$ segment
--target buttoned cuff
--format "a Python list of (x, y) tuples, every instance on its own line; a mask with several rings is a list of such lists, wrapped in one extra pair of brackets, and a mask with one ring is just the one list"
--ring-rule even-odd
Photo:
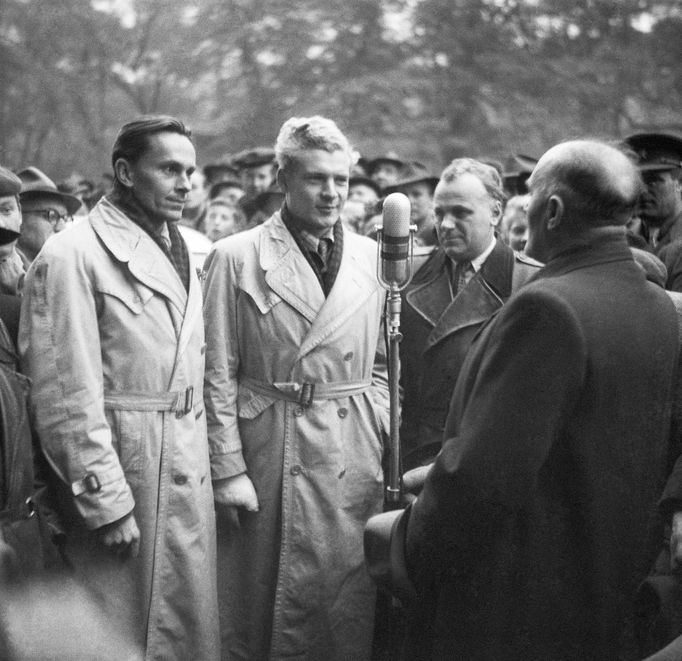
[(244, 473), (247, 469), (241, 450), (237, 450), (232, 452), (223, 454), (211, 454), (211, 477), (213, 481), (231, 477)]
[(83, 519), (87, 528), (93, 530), (118, 520), (133, 511), (135, 503), (130, 487), (120, 469), (117, 476), (104, 474), (99, 476), (95, 473), (90, 473), (77, 482), (71, 485), (76, 507)]

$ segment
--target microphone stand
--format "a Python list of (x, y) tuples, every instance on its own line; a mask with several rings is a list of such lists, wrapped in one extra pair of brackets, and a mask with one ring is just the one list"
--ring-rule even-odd
[(416, 224), (409, 227), (409, 244), (405, 278), (400, 282), (386, 282), (381, 273), (381, 255), (384, 242), (382, 225), (377, 227), (378, 261), (377, 273), (379, 281), (387, 291), (385, 320), (388, 338), (388, 365), (390, 422), (389, 435), (389, 455), (388, 476), (385, 494), (385, 510), (398, 510), (402, 505), (401, 455), (399, 430), (400, 422), (400, 395), (399, 391), (400, 369), (400, 361), (399, 348), (402, 337), (400, 330), (401, 298), (400, 292), (409, 284), (413, 275), (413, 250), (414, 236), (417, 229)]

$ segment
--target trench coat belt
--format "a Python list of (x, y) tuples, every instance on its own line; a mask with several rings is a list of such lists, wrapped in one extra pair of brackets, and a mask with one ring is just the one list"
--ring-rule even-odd
[(351, 381), (318, 383), (310, 382), (280, 382), (270, 383), (244, 376), (239, 379), (240, 384), (257, 393), (279, 399), (298, 403), (302, 406), (309, 407), (314, 400), (326, 400), (352, 396), (365, 392), (372, 384), (371, 380), (359, 380)]
[[(109, 391), (104, 394), (104, 410), (111, 410), (145, 412), (175, 412), (176, 418), (182, 418), (193, 410), (193, 386), (189, 386), (185, 390), (179, 391), (155, 392), (138, 392), (134, 391), (118, 392)], [(103, 484), (118, 477), (121, 467), (115, 467), (98, 475), (92, 472), (71, 484), (71, 490), (75, 497), (85, 492), (96, 493), (100, 491)]]
[(164, 392), (137, 392), (133, 391), (121, 392), (108, 392), (104, 394), (104, 410), (110, 410), (164, 412), (175, 412), (177, 417), (181, 417), (191, 412), (193, 408), (194, 390), (192, 385), (184, 390)]

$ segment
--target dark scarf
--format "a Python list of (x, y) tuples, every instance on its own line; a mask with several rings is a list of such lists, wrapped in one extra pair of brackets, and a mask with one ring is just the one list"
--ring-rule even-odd
[(334, 239), (327, 256), (326, 267), (321, 263), (318, 253), (310, 249), (297, 228), (304, 224), (292, 215), (285, 205), (282, 206), (281, 215), (284, 224), (313, 270), (319, 282), (326, 297), (332, 289), (340, 267), (343, 251), (343, 227), (340, 219), (334, 224), (333, 231)]
[(113, 192), (107, 196), (110, 202), (123, 211), (130, 220), (142, 228), (154, 241), (158, 245), (174, 267), (187, 291), (189, 291), (189, 269), (190, 265), (187, 247), (177, 227), (177, 222), (166, 222), (171, 243), (170, 250), (159, 232), (159, 223), (153, 223), (131, 191), (119, 185), (115, 185)]

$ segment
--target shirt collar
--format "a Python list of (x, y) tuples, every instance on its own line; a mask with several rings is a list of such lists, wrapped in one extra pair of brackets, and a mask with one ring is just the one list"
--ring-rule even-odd
[(471, 260), (471, 265), (474, 271), (474, 272), (478, 272), (486, 260), (493, 250), (496, 244), (496, 240), (495, 236), (493, 236), (489, 245), (480, 255), (475, 258)]

